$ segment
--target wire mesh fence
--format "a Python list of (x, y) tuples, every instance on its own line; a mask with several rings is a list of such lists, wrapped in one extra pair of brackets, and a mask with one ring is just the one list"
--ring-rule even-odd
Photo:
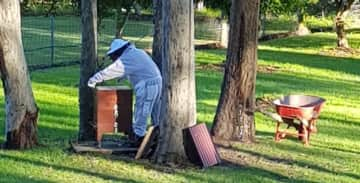
[[(22, 19), (22, 27), (23, 43), (27, 61), (29, 66), (49, 66), (77, 62), (80, 60), (81, 46), (81, 39), (80, 16), (24, 16)], [(140, 48), (151, 48), (152, 46), (153, 24), (151, 20), (139, 20), (130, 17), (124, 28), (123, 34), (123, 38), (133, 43)], [(217, 20), (209, 20), (195, 21), (195, 44), (202, 44), (212, 42), (219, 42), (221, 37), (221, 23)], [(103, 20), (102, 26), (99, 26), (98, 43), (98, 53), (100, 57), (104, 55), (109, 45), (115, 34), (115, 20), (110, 18)]]

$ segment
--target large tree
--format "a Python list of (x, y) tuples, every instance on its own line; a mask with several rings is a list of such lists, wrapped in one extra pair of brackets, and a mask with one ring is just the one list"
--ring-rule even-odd
[(257, 54), (258, 22), (259, 8), (260, 0), (233, 0), (232, 3), (230, 17), (230, 26), (229, 41), (224, 77), (221, 89), (221, 93), (213, 125), (211, 132), (215, 140), (229, 140), (245, 142), (252, 142), (255, 138), (255, 124), (254, 120), (255, 108), (255, 90), (256, 72)]
[(96, 68), (97, 52), (97, 0), (81, 0), (81, 24), (82, 32), (81, 41), (82, 45), (81, 54), (80, 73), (79, 92), (79, 103), (80, 117), (79, 136), (79, 140), (95, 140), (95, 127), (93, 115), (94, 111), (94, 93), (91, 88), (88, 87), (87, 84), (88, 79), (94, 74)]
[(194, 57), (194, 27), (193, 0), (162, 0), (161, 12), (162, 18), (161, 33), (162, 50), (161, 55), (162, 61), (161, 63), (164, 87), (163, 86), (162, 104), (160, 124), (160, 136), (157, 150), (155, 155), (155, 159), (158, 163), (183, 161), (186, 157), (183, 145), (182, 129), (194, 125), (196, 120), (195, 85), (195, 76), (194, 72), (195, 68)]
[(19, 149), (30, 148), (37, 144), (37, 123), (39, 110), (35, 102), (32, 90), (31, 82), (29, 76), (22, 43), (20, 11), (20, 1), (14, 0), (0, 0), (0, 74), (4, 89), (5, 98), (6, 118), (5, 120), (6, 124), (5, 130), (6, 136), (6, 140), (5, 147), (10, 148)]
[(356, 0), (335, 0), (336, 8), (335, 26), (336, 30), (337, 38), (337, 45), (338, 47), (349, 48), (349, 45), (346, 36), (345, 27), (345, 23), (344, 19), (346, 16), (352, 5), (355, 1)]

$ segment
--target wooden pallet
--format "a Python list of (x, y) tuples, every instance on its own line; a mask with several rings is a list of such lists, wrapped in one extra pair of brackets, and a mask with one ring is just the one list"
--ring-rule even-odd
[(136, 152), (135, 159), (139, 159), (148, 156), (150, 151), (154, 151), (156, 146), (157, 140), (156, 140), (158, 133), (154, 133), (157, 129), (159, 127), (156, 127), (150, 126), (139, 148), (125, 147), (121, 147), (121, 144), (125, 144), (125, 140), (116, 141), (116, 142), (107, 141), (103, 142), (102, 142), (100, 146), (99, 143), (95, 141), (79, 142), (71, 142), (71, 146), (75, 153), (84, 153), (91, 152), (105, 154), (135, 154)]
[(109, 143), (111, 142), (106, 143), (102, 143), (100, 147), (97, 142), (93, 141), (89, 141), (85, 142), (81, 142), (81, 143), (76, 142), (72, 142), (71, 144), (72, 148), (75, 152), (76, 153), (83, 153), (92, 152), (104, 154), (110, 154), (129, 153), (133, 153), (137, 152), (137, 148), (122, 147), (115, 143)]

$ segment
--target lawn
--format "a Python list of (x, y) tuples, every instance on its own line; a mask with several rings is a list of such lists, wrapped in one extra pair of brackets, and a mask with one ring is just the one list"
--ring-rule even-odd
[[(288, 38), (261, 43), (259, 47), (259, 68), (266, 67), (276, 68), (271, 72), (265, 72), (260, 69), (257, 75), (256, 92), (256, 97), (269, 97), (273, 98), (291, 93), (297, 93), (322, 96), (327, 102), (318, 122), (318, 128), (319, 132), (311, 137), (311, 146), (305, 147), (294, 138), (286, 139), (277, 144), (273, 139), (275, 125), (272, 120), (260, 114), (256, 114), (256, 132), (257, 144), (236, 144), (228, 150), (236, 154), (234, 163), (229, 163), (203, 170), (195, 168), (175, 169), (153, 166), (144, 160), (134, 161), (119, 156), (89, 154), (83, 155), (74, 154), (68, 151), (69, 145), (67, 141), (76, 137), (78, 126), (78, 94), (77, 85), (79, 74), (79, 67), (75, 66), (35, 71), (31, 73), (35, 97), (40, 109), (39, 132), (40, 146), (31, 150), (21, 151), (10, 151), (0, 150), (0, 182), (156, 182), (358, 182), (360, 178), (360, 139), (359, 135), (360, 127), (360, 115), (358, 111), (360, 104), (359, 95), (360, 69), (360, 57), (335, 58), (321, 54), (323, 50), (333, 47), (335, 43), (335, 35), (322, 33), (301, 37)], [(196, 72), (198, 121), (207, 123), (210, 127), (216, 107), (222, 75), (217, 68), (198, 67)], [(225, 50), (202, 50), (196, 52), (197, 66), (222, 62), (225, 58)], [(349, 35), (350, 43), (353, 47), (360, 48), (360, 34)], [(0, 119), (4, 122), (4, 108), (0, 108)], [(4, 106), (4, 95), (0, 93), (1, 105)], [(4, 123), (0, 123), (0, 129), (4, 129)], [(222, 147), (221, 154), (227, 153)], [(0, 141), (4, 142), (4, 137), (0, 136)]]

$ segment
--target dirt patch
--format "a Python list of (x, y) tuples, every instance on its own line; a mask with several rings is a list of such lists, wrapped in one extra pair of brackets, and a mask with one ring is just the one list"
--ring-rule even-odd
[(286, 33), (281, 33), (269, 34), (261, 36), (258, 40), (259, 40), (259, 42), (267, 41), (275, 39), (286, 38), (291, 36), (295, 36), (296, 35), (295, 32), (284, 32)]
[(225, 64), (223, 61), (222, 63), (210, 64), (202, 64), (196, 65), (196, 69), (203, 70), (207, 70), (214, 71), (223, 72), (224, 70)]
[(360, 55), (360, 51), (359, 49), (349, 48), (335, 47), (337, 48), (325, 49), (327, 50), (322, 50), (318, 53), (321, 55), (329, 56), (342, 57), (351, 57), (358, 56)]
[[(224, 60), (222, 63), (210, 64), (200, 64), (196, 66), (196, 69), (203, 70), (208, 70), (213, 71), (224, 72), (225, 65), (226, 65)], [(268, 66), (258, 65), (257, 68), (257, 72), (262, 73), (266, 73), (270, 74), (276, 72), (280, 70), (280, 67), (276, 66)]]
[(217, 42), (214, 43), (210, 43), (200, 44), (196, 44), (195, 47), (196, 50), (207, 49), (222, 49), (225, 47), (221, 46), (221, 44)]
[(268, 66), (258, 65), (257, 70), (257, 72), (262, 73), (266, 73), (270, 74), (274, 72), (276, 72), (280, 70), (280, 67), (276, 66)]

